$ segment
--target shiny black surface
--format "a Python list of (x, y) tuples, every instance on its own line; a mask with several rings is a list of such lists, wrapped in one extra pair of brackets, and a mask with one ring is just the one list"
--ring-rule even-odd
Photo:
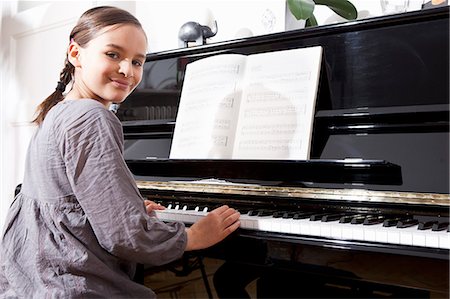
[[(117, 114), (124, 124), (125, 142), (125, 158), (129, 161), (168, 159), (186, 63), (219, 53), (239, 53), (248, 54), (319, 45), (325, 49), (315, 116), (311, 155), (311, 159), (328, 160), (342, 160), (348, 158), (367, 160), (382, 160), (401, 167), (401, 183), (371, 184), (369, 180), (353, 187), (380, 190), (392, 190), (416, 192), (449, 193), (449, 71), (449, 7), (442, 7), (426, 10), (285, 32), (189, 48), (148, 54), (142, 83), (121, 106)], [(341, 188), (355, 182), (329, 181), (317, 180), (309, 186), (320, 187)], [(148, 176), (158, 175), (149, 171)], [(228, 170), (239, 172), (238, 168)]]
[(348, 182), (378, 184), (401, 185), (402, 181), (400, 167), (385, 161), (322, 160), (291, 161), (269, 160), (260, 161), (255, 160), (172, 160), (156, 159), (158, 160), (127, 160), (128, 165), (133, 174), (142, 176), (149, 175), (172, 177), (175, 173), (177, 177), (207, 177), (227, 179), (239, 179), (273, 181), (280, 181), (294, 185), (299, 182), (339, 183), (343, 184)]

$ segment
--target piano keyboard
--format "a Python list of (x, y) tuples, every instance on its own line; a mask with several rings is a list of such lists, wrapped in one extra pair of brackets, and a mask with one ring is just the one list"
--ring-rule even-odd
[[(446, 249), (450, 249), (449, 222), (434, 222), (424, 223), (412, 218), (398, 219), (380, 216), (333, 214), (322, 214), (307, 212), (303, 213), (289, 212), (281, 212), (262, 210), (252, 210), (245, 214), (241, 213), (240, 220), (242, 229), (309, 236), (315, 236), (343, 240), (364, 241), (381, 243)], [(208, 214), (208, 207), (198, 207), (190, 208), (186, 205), (175, 205), (169, 204), (165, 210), (159, 210), (155, 211), (158, 218), (163, 221), (180, 221), (190, 225)]]

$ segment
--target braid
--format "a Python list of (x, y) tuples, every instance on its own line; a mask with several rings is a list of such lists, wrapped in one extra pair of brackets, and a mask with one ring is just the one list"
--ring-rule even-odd
[(69, 62), (67, 56), (65, 60), (65, 65), (63, 69), (60, 74), (60, 82), (66, 86), (72, 81), (72, 79), (74, 72), (74, 66)]
[(59, 102), (64, 99), (63, 91), (64, 92), (66, 87), (72, 80), (74, 72), (74, 66), (70, 63), (66, 56), (64, 67), (60, 74), (60, 79), (54, 92), (49, 96), (39, 105), (37, 109), (39, 115), (32, 121), (37, 124), (41, 124), (49, 110)]

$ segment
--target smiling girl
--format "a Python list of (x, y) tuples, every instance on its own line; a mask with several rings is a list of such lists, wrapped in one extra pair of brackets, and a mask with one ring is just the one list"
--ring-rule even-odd
[[(122, 102), (141, 81), (147, 46), (147, 38), (139, 22), (129, 13), (118, 8), (102, 6), (91, 9), (83, 14), (71, 33), (65, 64), (55, 91), (38, 108), (38, 115), (34, 121), (38, 126), (30, 142), (22, 188), (11, 205), (0, 245), (0, 298), (67, 298), (90, 297), (119, 298), (152, 298), (156, 295), (149, 289), (132, 281), (137, 263), (155, 266), (165, 264), (180, 258), (186, 251), (206, 248), (219, 242), (239, 227), (239, 213), (226, 206), (219, 207), (189, 228), (177, 222), (167, 224), (157, 219), (153, 210), (163, 208), (142, 198), (123, 157), (123, 135), (120, 121), (108, 108), (110, 104)], [(70, 82), (72, 86), (65, 96), (64, 91)]]

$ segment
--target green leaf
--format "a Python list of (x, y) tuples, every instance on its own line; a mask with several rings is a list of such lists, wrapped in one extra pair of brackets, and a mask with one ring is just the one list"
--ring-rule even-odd
[(305, 27), (310, 27), (319, 25), (318, 24), (318, 23), (314, 15), (313, 14), (306, 20)]
[(328, 7), (340, 16), (348, 20), (355, 19), (357, 18), (357, 11), (354, 5), (348, 1), (346, 0), (315, 0), (316, 5), (324, 5)]
[(294, 17), (298, 20), (305, 20), (309, 18), (312, 14), (314, 9), (315, 4), (313, 0), (287, 0), (288, 7)]

